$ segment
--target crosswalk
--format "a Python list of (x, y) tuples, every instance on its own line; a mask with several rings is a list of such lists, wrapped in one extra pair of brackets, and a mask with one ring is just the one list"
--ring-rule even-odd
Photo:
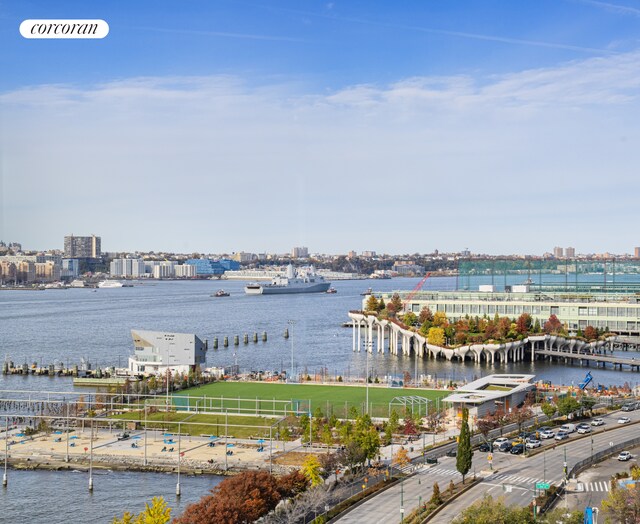
[[(501, 481), (516, 484), (523, 484), (528, 486), (537, 483), (546, 482), (552, 484), (559, 481), (559, 479), (552, 481), (529, 477), (503, 473), (490, 476), (491, 481)], [(461, 476), (457, 470), (449, 468), (439, 467), (433, 467), (429, 471), (441, 476)]]
[[(539, 483), (560, 484), (561, 479), (547, 480), (511, 474), (499, 473), (490, 477), (490, 481), (498, 481), (511, 484), (522, 485), (529, 487), (534, 484)], [(610, 486), (608, 481), (597, 481), (595, 482), (580, 482), (577, 487), (577, 491), (592, 492), (610, 492)], [(439, 476), (450, 477), (462, 477), (456, 469), (437, 466), (427, 470), (429, 474), (435, 474)]]
[(583, 491), (588, 492), (586, 491), (597, 492), (609, 492), (610, 488), (609, 482), (605, 481), (598, 482), (587, 482), (579, 483), (579, 491)]

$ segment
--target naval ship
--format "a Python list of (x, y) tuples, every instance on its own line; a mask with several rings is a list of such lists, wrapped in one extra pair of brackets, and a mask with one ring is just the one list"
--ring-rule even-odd
[(285, 276), (279, 276), (273, 279), (270, 284), (256, 283), (251, 283), (246, 285), (244, 289), (246, 294), (252, 295), (267, 294), (288, 294), (325, 292), (329, 289), (330, 285), (322, 276), (316, 274), (313, 266), (306, 272), (297, 274), (292, 265), (288, 264)]

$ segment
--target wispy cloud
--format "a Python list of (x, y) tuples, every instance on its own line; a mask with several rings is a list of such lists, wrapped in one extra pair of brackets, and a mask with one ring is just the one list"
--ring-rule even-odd
[(164, 33), (208, 36), (215, 37), (241, 39), (271, 41), (294, 42), (300, 43), (307, 41), (300, 38), (281, 36), (246, 33), (238, 33), (219, 31), (206, 31), (186, 29), (153, 27), (141, 26), (137, 26), (132, 28), (133, 29)]
[(605, 55), (615, 53), (610, 49), (606, 49), (575, 45), (557, 42), (523, 39), (499, 35), (466, 32), (407, 24), (402, 24), (355, 17), (344, 16), (336, 14), (334, 9), (330, 13), (324, 12), (315, 12), (279, 7), (269, 6), (269, 10), (298, 14), (303, 16), (327, 19), (336, 21), (353, 23), (363, 25), (398, 29), (406, 31), (418, 32), (473, 40), (488, 41), (512, 45), (540, 47), (574, 51), (580, 53)]
[(620, 14), (626, 15), (630, 15), (640, 17), (640, 9), (633, 7), (594, 0), (573, 0), (580, 3), (604, 9), (608, 11)]

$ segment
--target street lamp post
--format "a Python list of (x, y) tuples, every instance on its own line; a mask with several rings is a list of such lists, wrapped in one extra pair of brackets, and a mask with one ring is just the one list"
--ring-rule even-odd
[(3, 481), (3, 485), (5, 488), (8, 484), (7, 470), (8, 466), (8, 415), (5, 418), (5, 453), (4, 468)]
[(93, 452), (93, 418), (90, 423), (90, 455), (89, 478), (89, 491), (92, 492), (93, 490), (92, 466)]
[(366, 392), (366, 406), (365, 413), (369, 415), (369, 352), (372, 347), (372, 341), (365, 342), (366, 360), (365, 388)]
[(176, 488), (176, 497), (180, 497), (181, 493), (180, 486), (181, 461), (181, 425), (182, 424), (178, 423), (178, 470), (177, 475), (178, 473), (178, 478)]
[(404, 495), (403, 488), (403, 480), (401, 480), (400, 493), (400, 509), (401, 523), (405, 522), (404, 521), (404, 503), (403, 499)]
[(225, 409), (225, 471), (228, 471), (228, 409)]
[(290, 381), (293, 381), (294, 373), (294, 354), (293, 333), (293, 328), (295, 324), (295, 320), (288, 320), (288, 323), (291, 327), (290, 331), (291, 331), (290, 335), (291, 343), (291, 376)]

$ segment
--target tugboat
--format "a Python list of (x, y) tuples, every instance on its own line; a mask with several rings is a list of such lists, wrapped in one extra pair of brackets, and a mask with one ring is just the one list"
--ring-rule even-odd
[(227, 292), (222, 289), (220, 289), (213, 295), (210, 296), (215, 297), (226, 297), (230, 296), (230, 293)]
[(334, 294), (338, 292), (337, 291), (335, 288), (331, 287), (328, 289), (327, 289), (326, 293), (330, 294)]
[(362, 293), (361, 292), (361, 296), (368, 296), (372, 294), (373, 292), (372, 288), (371, 287)]

